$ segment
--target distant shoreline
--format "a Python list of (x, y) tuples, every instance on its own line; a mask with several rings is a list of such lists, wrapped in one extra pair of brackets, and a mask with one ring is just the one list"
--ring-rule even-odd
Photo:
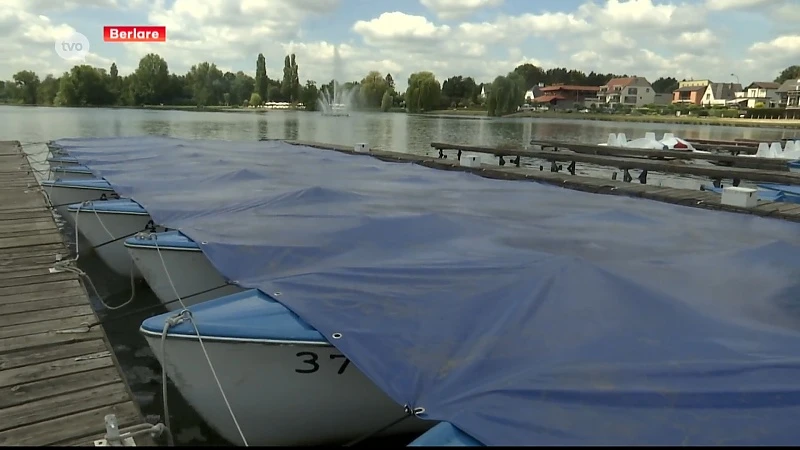
[[(462, 109), (455, 110), (435, 110), (413, 115), (446, 117), (475, 118), (531, 118), (580, 120), (631, 123), (651, 123), (714, 126), (735, 126), (740, 127), (800, 130), (800, 119), (752, 119), (686, 116), (666, 116), (644, 115), (639, 116), (607, 114), (543, 112), (519, 112), (500, 117), (489, 117), (486, 110)], [(125, 106), (109, 105), (111, 106), (80, 106), (75, 108), (96, 108), (146, 110), (165, 110), (203, 112), (249, 113), (264, 113), (272, 111), (305, 111), (301, 109), (283, 109), (255, 108), (232, 106), (209, 106), (201, 107), (190, 105), (159, 105)], [(30, 107), (62, 108), (57, 106), (47, 105), (20, 105), (4, 103), (0, 105)], [(391, 112), (401, 112), (395, 110)]]
[(730, 126), (762, 128), (800, 129), (800, 119), (754, 119), (684, 116), (666, 116), (644, 115), (639, 116), (627, 115), (580, 113), (519, 112), (503, 117), (510, 118), (530, 117), (535, 118), (554, 118), (580, 120), (618, 122), (657, 123), (691, 125), (718, 126)]
[[(517, 112), (497, 118), (531, 118), (581, 120), (615, 122), (642, 123), (654, 123), (715, 126), (732, 126), (758, 128), (800, 129), (800, 119), (753, 119), (731, 118), (686, 116), (667, 116), (645, 115), (636, 116), (628, 115), (577, 113), (541, 112)], [(427, 112), (421, 115), (461, 117), (489, 117), (485, 110), (437, 110)]]

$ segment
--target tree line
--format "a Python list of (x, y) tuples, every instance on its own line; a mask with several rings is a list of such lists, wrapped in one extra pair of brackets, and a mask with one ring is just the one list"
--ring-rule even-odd
[[(262, 53), (257, 56), (255, 78), (243, 72), (223, 72), (212, 62), (202, 62), (192, 66), (186, 74), (171, 73), (167, 63), (160, 55), (151, 53), (144, 56), (133, 73), (121, 76), (114, 62), (108, 70), (87, 65), (77, 65), (60, 76), (48, 75), (42, 80), (34, 71), (23, 70), (13, 75), (12, 80), (0, 81), (0, 103), (69, 106), (133, 106), (156, 105), (210, 107), (259, 105), (265, 102), (285, 102), (301, 104), (308, 110), (316, 110), (321, 88), (333, 91), (334, 81), (319, 85), (311, 79), (301, 85), (298, 62), (294, 54), (286, 55), (280, 78), (270, 78), (267, 73), (266, 62)], [(471, 77), (452, 76), (440, 83), (432, 72), (426, 71), (410, 74), (406, 91), (397, 92), (392, 75), (371, 71), (361, 80), (342, 83), (341, 87), (354, 92), (353, 98), (356, 109), (389, 111), (394, 108), (403, 108), (411, 113), (450, 108), (485, 108), (491, 116), (510, 114), (524, 103), (525, 92), (539, 85), (561, 84), (599, 86), (620, 75), (581, 71), (564, 68), (543, 69), (532, 64), (522, 64), (504, 76), (498, 76), (490, 83), (479, 83)], [(662, 77), (652, 83), (655, 92), (672, 92), (679, 83), (674, 77)], [(783, 71), (777, 81), (800, 77), (800, 67), (792, 66)]]

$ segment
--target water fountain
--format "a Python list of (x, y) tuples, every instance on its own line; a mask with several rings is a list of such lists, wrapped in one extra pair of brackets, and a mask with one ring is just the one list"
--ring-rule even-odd
[(342, 78), (342, 65), (340, 56), (338, 50), (338, 46), (335, 45), (333, 59), (333, 87), (332, 92), (329, 92), (326, 85), (321, 89), (318, 101), (318, 106), (323, 115), (330, 116), (349, 116), (350, 109), (353, 104), (353, 98), (356, 90), (339, 85), (337, 80)]

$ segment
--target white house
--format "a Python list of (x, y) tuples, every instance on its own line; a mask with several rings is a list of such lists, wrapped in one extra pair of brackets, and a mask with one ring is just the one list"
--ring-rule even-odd
[(611, 106), (615, 104), (632, 107), (642, 107), (642, 106), (655, 103), (656, 94), (649, 81), (642, 77), (633, 76), (622, 78), (613, 78), (605, 85), (601, 87), (596, 101)]
[(743, 89), (740, 83), (712, 83), (714, 82), (708, 84), (701, 100), (701, 105), (706, 106), (724, 106), (730, 103), (737, 98), (737, 94), (741, 93)]
[(745, 93), (744, 98), (746, 99), (748, 108), (753, 108), (760, 103), (765, 107), (770, 108), (777, 107), (781, 101), (781, 95), (778, 91), (781, 87), (779, 83), (769, 82), (752, 82), (744, 91)]

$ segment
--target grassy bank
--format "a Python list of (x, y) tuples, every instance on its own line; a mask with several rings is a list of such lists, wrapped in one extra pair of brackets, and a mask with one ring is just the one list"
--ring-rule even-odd
[(521, 117), (603, 121), (618, 122), (659, 123), (718, 126), (735, 126), (746, 127), (800, 129), (800, 120), (794, 119), (753, 119), (731, 118), (686, 116), (630, 115), (604, 114), (578, 113), (536, 112), (521, 112), (503, 116), (507, 118), (517, 118)]
[(452, 109), (450, 110), (435, 110), (423, 113), (429, 115), (441, 115), (464, 116), (487, 116), (487, 110), (459, 109)]

